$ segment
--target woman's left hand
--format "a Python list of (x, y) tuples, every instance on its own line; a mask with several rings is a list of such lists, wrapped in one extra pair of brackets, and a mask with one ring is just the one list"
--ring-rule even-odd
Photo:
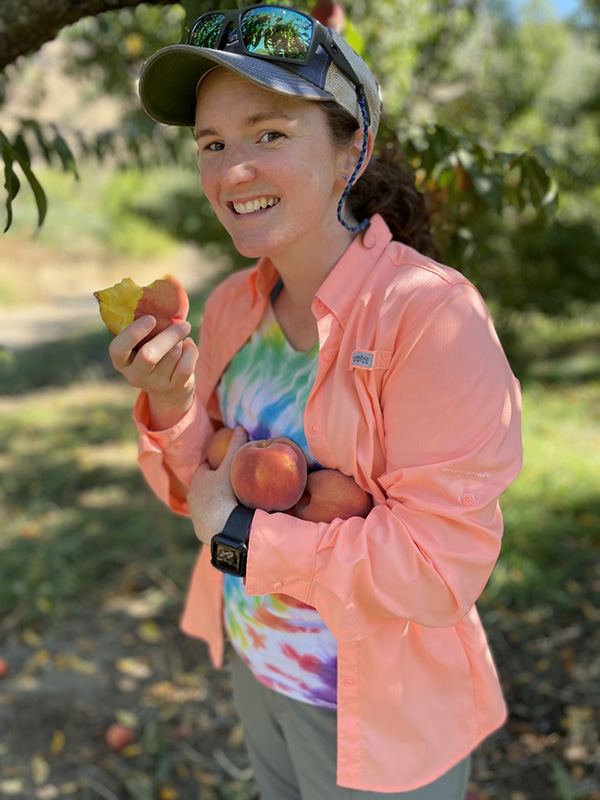
[(191, 517), (196, 534), (203, 543), (210, 546), (212, 537), (222, 531), (229, 516), (233, 510), (239, 503), (232, 489), (230, 477), (231, 464), (235, 455), (241, 446), (247, 442), (247, 435), (243, 427), (238, 426), (232, 435), (226, 455), (221, 464), (216, 470), (212, 470), (206, 463), (202, 464), (197, 471), (190, 486), (187, 497)]

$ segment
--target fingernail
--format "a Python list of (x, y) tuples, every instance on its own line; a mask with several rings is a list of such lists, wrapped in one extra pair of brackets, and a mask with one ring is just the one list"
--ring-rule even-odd
[(154, 318), (150, 316), (146, 316), (142, 318), (141, 322), (144, 329), (150, 329), (154, 326), (155, 322)]

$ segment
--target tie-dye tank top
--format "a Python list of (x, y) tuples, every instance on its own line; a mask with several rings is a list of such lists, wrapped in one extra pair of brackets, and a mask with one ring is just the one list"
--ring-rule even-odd
[[(232, 645), (248, 665), (259, 682), (276, 691), (303, 702), (329, 708), (336, 708), (337, 660), (337, 643), (316, 610), (286, 595), (247, 596), (241, 578), (226, 574), (224, 584), (224, 624)], [(219, 384), (217, 391), (224, 424), (232, 428), (239, 424), (246, 428), (250, 441), (284, 435), (302, 447), (310, 469), (320, 467), (310, 452), (304, 433), (303, 418), (308, 395), (315, 379), (318, 362), (318, 344), (307, 353), (294, 350), (286, 338), (269, 303), (258, 327), (250, 339), (231, 361)]]

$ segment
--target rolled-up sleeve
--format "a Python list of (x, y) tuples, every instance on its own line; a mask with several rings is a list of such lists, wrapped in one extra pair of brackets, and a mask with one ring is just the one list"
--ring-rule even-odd
[(174, 511), (183, 515), (189, 515), (189, 508), (184, 489), (189, 486), (198, 467), (204, 459), (204, 446), (213, 431), (213, 426), (205, 409), (196, 396), (190, 409), (181, 420), (168, 430), (154, 431), (149, 428), (149, 417), (148, 398), (146, 392), (141, 392), (134, 407), (134, 418), (140, 434), (138, 456), (139, 465), (145, 478), (156, 495)]

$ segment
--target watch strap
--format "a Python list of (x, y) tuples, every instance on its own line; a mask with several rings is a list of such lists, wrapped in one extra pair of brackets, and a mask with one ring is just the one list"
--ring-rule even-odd
[(228, 518), (226, 523), (223, 529), (222, 534), (240, 543), (247, 542), (252, 521), (256, 510), (252, 509), (240, 504), (238, 504), (233, 510)]

